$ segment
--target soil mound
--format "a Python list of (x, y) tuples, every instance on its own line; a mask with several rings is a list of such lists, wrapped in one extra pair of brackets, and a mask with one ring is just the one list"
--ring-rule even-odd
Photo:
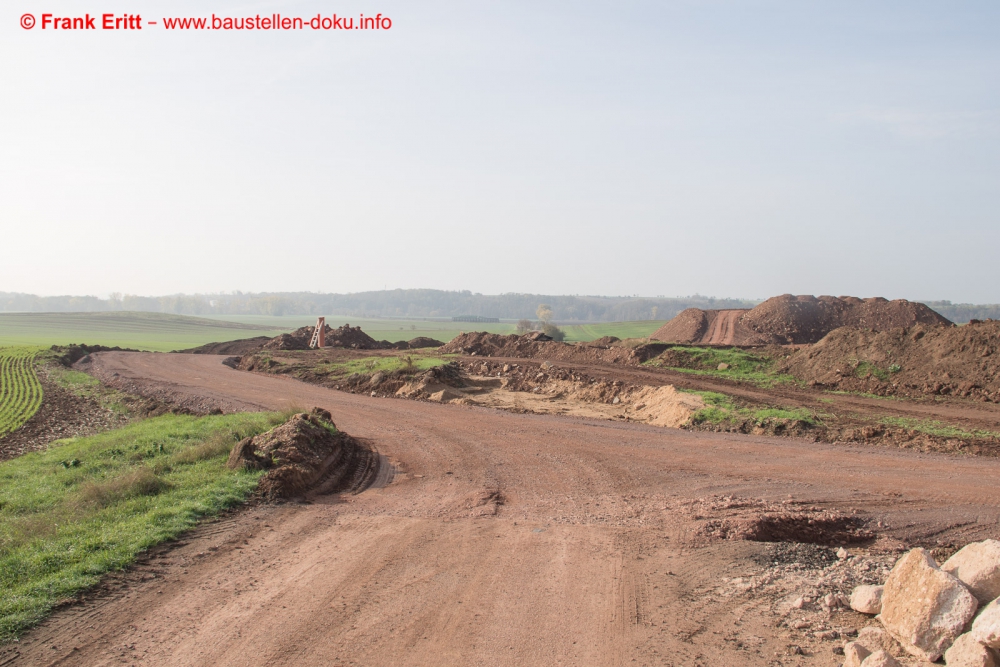
[[(362, 331), (360, 327), (351, 327), (348, 323), (335, 329), (325, 325), (325, 344), (329, 347), (360, 349), (387, 349), (392, 346), (387, 341), (377, 341)], [(276, 350), (303, 350), (308, 349), (315, 327), (309, 326), (300, 328), (290, 333), (279, 335), (263, 345), (263, 349)]]
[(653, 334), (652, 339), (685, 344), (749, 345), (791, 344), (806, 344), (815, 343), (832, 330), (846, 326), (881, 331), (920, 324), (931, 326), (952, 324), (924, 304), (902, 300), (889, 301), (880, 297), (865, 299), (850, 297), (781, 295), (770, 299), (749, 310), (710, 310), (688, 309), (684, 311)]
[(441, 341), (427, 337), (417, 337), (408, 341), (400, 341), (391, 344), (391, 348), (400, 350), (411, 349), (437, 348), (445, 344)]
[(209, 343), (198, 347), (179, 351), (183, 353), (194, 354), (227, 355), (233, 355), (240, 356), (245, 354), (249, 354), (262, 350), (267, 343), (272, 342), (271, 338), (262, 336), (239, 340), (224, 342)]
[(816, 344), (791, 356), (780, 369), (814, 385), (881, 395), (921, 396), (926, 395), (953, 395), (1000, 403), (1000, 322), (989, 320), (956, 327), (929, 326), (925, 324), (879, 332), (847, 327), (834, 330)]
[(285, 423), (266, 433), (243, 440), (232, 449), (227, 465), (233, 469), (252, 469), (269, 471), (260, 479), (257, 494), (269, 499), (289, 498), (302, 495), (308, 492), (329, 493), (348, 490), (358, 491), (368, 486), (377, 473), (379, 459), (377, 453), (349, 436), (336, 430), (329, 412), (316, 407), (309, 413), (296, 414)]
[(662, 353), (668, 346), (662, 343), (642, 344), (635, 347), (612, 345), (606, 347), (586, 344), (573, 344), (548, 340), (534, 340), (530, 334), (522, 336), (514, 334), (505, 335), (482, 332), (463, 333), (439, 349), (442, 352), (491, 357), (540, 358), (551, 361), (594, 362), (637, 365)]

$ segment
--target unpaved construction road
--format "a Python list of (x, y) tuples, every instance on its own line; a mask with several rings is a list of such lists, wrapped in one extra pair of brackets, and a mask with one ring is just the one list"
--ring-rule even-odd
[[(691, 432), (632, 424), (501, 412), (479, 408), (357, 396), (282, 378), (234, 371), (212, 356), (124, 353), (94, 354), (94, 373), (138, 392), (227, 410), (321, 406), (331, 411), (339, 428), (371, 442), (389, 462), (375, 486), (355, 496), (315, 498), (312, 503), (254, 507), (198, 529), (177, 545), (159, 550), (128, 574), (108, 582), (104, 595), (64, 608), (18, 644), (0, 650), (0, 664), (148, 665), (837, 665), (836, 644), (781, 625), (774, 597), (719, 594), (721, 582), (754, 576), (776, 556), (774, 544), (705, 539), (689, 500), (717, 496), (784, 501), (868, 516), (882, 543), (953, 543), (999, 536), (1000, 496), (996, 491), (1000, 460), (819, 444), (805, 441)], [(854, 612), (837, 612), (831, 625), (865, 622)]]

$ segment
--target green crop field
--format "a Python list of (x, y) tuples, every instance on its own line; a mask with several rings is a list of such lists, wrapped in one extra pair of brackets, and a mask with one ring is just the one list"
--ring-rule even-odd
[(649, 336), (662, 326), (666, 321), (649, 320), (647, 321), (611, 322), (560, 326), (566, 333), (566, 342), (582, 342), (591, 341), (606, 336), (614, 336), (621, 339), (632, 338), (645, 338)]
[(39, 410), (42, 400), (42, 389), (34, 369), (34, 359), (38, 352), (38, 348), (16, 347), (0, 348), (0, 438), (22, 425)]
[(0, 346), (15, 345), (49, 346), (57, 344), (83, 343), (93, 345), (115, 346), (154, 351), (167, 351), (190, 348), (212, 342), (219, 342), (259, 336), (275, 336), (286, 331), (289, 325), (275, 326), (236, 322), (225, 322), (214, 319), (155, 313), (121, 312), (101, 313), (0, 313)]

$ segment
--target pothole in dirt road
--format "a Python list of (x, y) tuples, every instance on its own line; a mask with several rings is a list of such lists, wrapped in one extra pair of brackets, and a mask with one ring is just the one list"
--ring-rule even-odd
[(869, 521), (856, 513), (785, 503), (775, 503), (757, 499), (736, 498), (730, 496), (700, 499), (689, 506), (694, 518), (703, 521), (698, 530), (699, 534), (709, 538), (760, 542), (806, 544), (832, 547), (861, 544), (873, 541), (877, 535), (867, 527)]

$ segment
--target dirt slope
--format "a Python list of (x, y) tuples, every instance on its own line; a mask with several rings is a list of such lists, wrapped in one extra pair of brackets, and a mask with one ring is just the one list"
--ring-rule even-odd
[[(835, 517), (861, 517), (886, 549), (903, 539), (933, 546), (999, 536), (1000, 500), (994, 492), (1000, 461), (815, 444), (804, 441), (732, 436), (351, 395), (286, 379), (235, 371), (209, 355), (95, 354), (94, 366), (146, 392), (157, 386), (192, 403), (221, 402), (239, 408), (317, 405), (330, 410), (339, 428), (373, 443), (389, 463), (374, 486), (360, 495), (319, 499), (314, 504), (261, 507), (198, 530), (173, 550), (163, 550), (121, 580), (110, 579), (106, 595), (63, 610), (19, 644), (0, 649), (0, 664), (121, 665), (772, 665), (835, 665), (834, 643), (814, 634), (824, 627), (845, 633), (869, 621), (851, 612), (792, 610), (789, 602), (803, 592), (850, 584), (850, 561), (838, 561), (831, 548), (799, 544), (776, 545), (719, 538), (734, 527), (749, 535), (745, 520), (759, 512), (844, 523)], [(789, 623), (807, 614), (810, 628), (794, 630)], [(869, 569), (860, 550), (858, 573)]]
[(654, 333), (651, 337), (660, 341), (693, 344), (746, 345), (801, 344), (815, 343), (832, 330), (847, 326), (881, 331), (920, 324), (931, 326), (952, 324), (924, 304), (902, 300), (889, 301), (883, 298), (860, 299), (855, 297), (810, 296), (783, 295), (769, 299), (750, 310), (709, 310), (687, 309)]
[(1000, 322), (987, 321), (970, 323), (961, 327), (942, 327), (922, 325), (879, 332), (847, 327), (833, 331), (812, 347), (799, 351), (786, 362), (784, 370), (803, 380), (834, 388), (883, 395), (921, 396), (926, 395), (948, 395), (976, 398), (983, 401), (1000, 402)]

